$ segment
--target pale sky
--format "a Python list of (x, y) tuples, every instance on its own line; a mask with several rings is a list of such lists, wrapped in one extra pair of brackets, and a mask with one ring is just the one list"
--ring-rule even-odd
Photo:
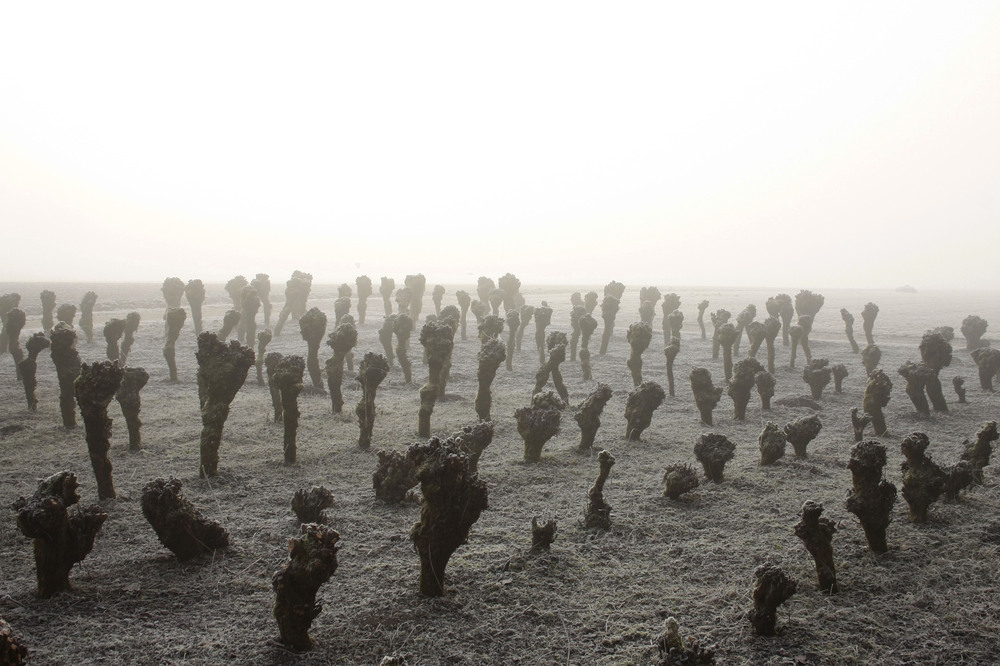
[(526, 283), (623, 281), (627, 284), (839, 287), (998, 288), (1000, 279), (1000, 2), (450, 3), (411, 2), (291, 3), (5, 3), (0, 11), (0, 253), (1, 280), (158, 281), (169, 275), (215, 281), (267, 271), (278, 285), (297, 267), (325, 283), (422, 271), (430, 282), (456, 283), (513, 271)]

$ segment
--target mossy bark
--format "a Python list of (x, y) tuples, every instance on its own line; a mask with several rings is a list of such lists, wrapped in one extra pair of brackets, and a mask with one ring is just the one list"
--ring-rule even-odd
[(168, 480), (160, 478), (147, 484), (143, 489), (141, 503), (143, 514), (156, 533), (161, 543), (173, 553), (180, 562), (228, 548), (229, 542), (228, 532), (218, 522), (207, 519), (181, 494), (182, 482), (178, 479), (172, 478)]
[(313, 646), (309, 630), (313, 620), (322, 612), (322, 605), (315, 602), (319, 587), (331, 577), (338, 566), (337, 557), (339, 533), (326, 525), (308, 523), (301, 526), (302, 537), (289, 539), (289, 561), (272, 576), (272, 584), (275, 594), (273, 613), (278, 625), (280, 642), (296, 650), (308, 650)]

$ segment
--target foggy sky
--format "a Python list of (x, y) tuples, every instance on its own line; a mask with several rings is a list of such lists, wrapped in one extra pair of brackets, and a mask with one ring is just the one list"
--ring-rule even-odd
[(840, 287), (997, 288), (1000, 230), (1000, 2), (896, 3), (696, 3), (590, 5), (585, 3), (321, 3), (252, 8), (245, 4), (9, 3), (0, 13), (0, 272), (5, 280), (160, 281), (169, 274), (218, 281), (263, 270), (279, 280), (298, 267), (322, 282), (421, 272), (432, 282), (459, 283), (513, 271), (526, 283), (623, 281), (627, 284)]

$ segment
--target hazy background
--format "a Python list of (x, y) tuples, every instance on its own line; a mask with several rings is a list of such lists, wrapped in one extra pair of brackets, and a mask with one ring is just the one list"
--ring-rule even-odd
[(3, 280), (161, 280), (168, 275), (222, 282), (237, 273), (269, 272), (278, 287), (295, 267), (312, 272), (320, 283), (423, 271), (430, 282), (459, 283), (512, 271), (526, 283), (602, 282), (614, 278), (629, 284), (751, 286), (972, 288), (997, 286), (1000, 222), (1000, 3), (614, 3), (300, 3), (256, 9), (243, 3), (6, 3), (0, 13), (0, 270)]

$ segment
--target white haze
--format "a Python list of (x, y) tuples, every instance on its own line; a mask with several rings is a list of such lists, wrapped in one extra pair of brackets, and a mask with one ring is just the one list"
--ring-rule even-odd
[(1000, 3), (921, 3), (422, 3), (6, 3), (0, 14), (0, 258), (2, 280), (160, 281), (169, 274), (221, 282), (237, 273), (269, 272), (278, 285), (296, 267), (325, 283), (422, 271), (431, 282), (460, 283), (512, 271), (527, 283), (596, 283), (835, 287), (996, 288), (1000, 230)]

